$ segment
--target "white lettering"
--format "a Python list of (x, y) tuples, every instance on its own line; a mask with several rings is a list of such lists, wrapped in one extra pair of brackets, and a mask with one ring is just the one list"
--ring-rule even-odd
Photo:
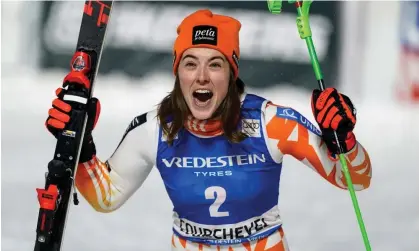
[(253, 155), (253, 159), (254, 157), (253, 162), (256, 163), (257, 161), (262, 162), (266, 162), (264, 154), (263, 154), (260, 156), (259, 156), (255, 154)]
[(187, 157), (183, 158), (183, 166), (186, 167), (192, 168), (193, 167), (192, 158), (190, 157)]
[(304, 117), (300, 115), (300, 123), (302, 123), (304, 125), (310, 130), (314, 132), (314, 131), (318, 133), (318, 134), (322, 134), (320, 130), (316, 127), (308, 120)]
[(206, 177), (208, 173), (209, 175), (207, 176), (217, 177), (228, 176), (232, 176), (233, 174), (233, 172), (231, 171), (218, 171), (216, 172), (195, 172), (193, 173), (197, 176), (195, 177)]
[(214, 165), (218, 162), (215, 162), (216, 157), (207, 157), (206, 159), (207, 167), (218, 167), (216, 166), (212, 166)]
[(204, 159), (199, 157), (195, 157), (197, 158), (193, 158), (193, 164), (195, 168), (200, 168), (205, 167), (205, 163), (206, 163)]
[(177, 167), (181, 167), (181, 158), (176, 158), (176, 159), (175, 163)]
[(228, 163), (229, 166), (233, 166), (233, 162), (234, 164), (233, 160), (233, 156), (225, 156), (227, 157), (229, 162)]
[(248, 163), (246, 162), (246, 158), (249, 156), (243, 155), (239, 155), (238, 157), (237, 155), (238, 165), (247, 165)]
[(176, 158), (174, 158), (169, 161), (166, 159), (162, 159), (163, 163), (167, 166), (165, 167), (171, 167)]
[(220, 167), (223, 167), (227, 165), (227, 162), (223, 159), (227, 156), (221, 156), (223, 157), (218, 157), (217, 160), (220, 164)]
[(204, 158), (202, 157), (174, 157), (171, 159), (167, 159), (163, 158), (162, 162), (165, 166), (169, 168), (174, 166), (180, 168), (220, 168), (225, 167), (249, 165), (261, 163), (266, 163), (265, 154), (251, 154), (249, 155), (237, 155), (231, 156), (209, 157)]
[(195, 33), (195, 38), (202, 37), (200, 36), (211, 37), (215, 37), (215, 32), (211, 27), (210, 29), (204, 30), (197, 30)]

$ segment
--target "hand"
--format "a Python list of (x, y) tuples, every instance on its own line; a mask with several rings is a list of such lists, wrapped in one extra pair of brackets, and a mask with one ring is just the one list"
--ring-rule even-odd
[(322, 132), (322, 136), (330, 152), (334, 154), (340, 153), (335, 139), (334, 130), (337, 133), (339, 142), (344, 153), (346, 153), (353, 149), (356, 143), (355, 135), (352, 132), (356, 123), (356, 111), (349, 97), (340, 93), (335, 88), (328, 88), (323, 91), (315, 89), (312, 94), (312, 101), (311, 103), (312, 109), (315, 119), (319, 126)]
[[(54, 99), (52, 103), (52, 108), (49, 109), (48, 115), (49, 115), (45, 123), (45, 125), (50, 133), (54, 135), (57, 138), (62, 131), (65, 126), (70, 120), (72, 107), (67, 103), (63, 99), (64, 95), (66, 94), (67, 90), (60, 87), (56, 90), (56, 94), (57, 98)], [(88, 103), (88, 118), (86, 126), (85, 134), (83, 140), (82, 147), (79, 159), (79, 162), (85, 162), (91, 159), (96, 154), (96, 150), (94, 142), (92, 136), (92, 132), (96, 125), (99, 117), (101, 108), (99, 100), (96, 98), (91, 98)]]

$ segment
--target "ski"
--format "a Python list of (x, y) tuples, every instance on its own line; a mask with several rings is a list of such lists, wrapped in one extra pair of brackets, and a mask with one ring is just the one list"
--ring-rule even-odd
[(61, 250), (70, 202), (72, 193), (74, 205), (78, 204), (77, 194), (75, 190), (74, 179), (77, 168), (87, 120), (87, 104), (93, 93), (94, 81), (97, 74), (107, 28), (111, 13), (113, 1), (85, 1), (78, 39), (75, 52), (71, 60), (70, 72), (63, 80), (63, 88), (68, 88), (64, 99), (72, 108), (70, 121), (63, 130), (61, 134), (57, 136), (57, 141), (53, 158), (48, 164), (48, 170), (45, 175), (45, 185), (43, 189), (37, 188), (38, 199), (40, 208), (39, 209), (36, 233), (35, 251), (57, 251)]

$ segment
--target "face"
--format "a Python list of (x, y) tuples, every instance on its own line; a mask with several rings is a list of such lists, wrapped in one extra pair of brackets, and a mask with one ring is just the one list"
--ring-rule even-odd
[(211, 117), (225, 98), (227, 93), (230, 77), (230, 68), (229, 63), (222, 53), (217, 50), (206, 48), (190, 48), (184, 52), (180, 61), (178, 69), (178, 73), (180, 82), (180, 86), (185, 100), (193, 116), (198, 119), (203, 120)]

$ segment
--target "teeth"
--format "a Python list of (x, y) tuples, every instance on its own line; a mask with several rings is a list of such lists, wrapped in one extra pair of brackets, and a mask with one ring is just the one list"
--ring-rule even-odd
[(194, 91), (197, 93), (211, 93), (211, 91), (209, 90), (203, 89), (199, 89)]

